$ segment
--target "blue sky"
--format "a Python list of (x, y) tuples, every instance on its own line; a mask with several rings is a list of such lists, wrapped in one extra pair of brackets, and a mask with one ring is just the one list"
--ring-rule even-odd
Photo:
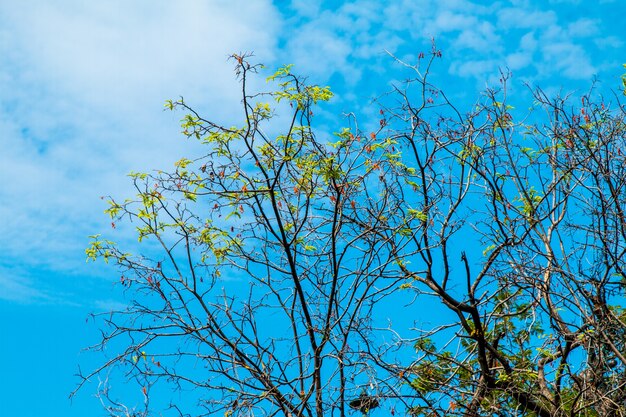
[(587, 91), (594, 77), (598, 77), (598, 91), (607, 94), (617, 85), (626, 58), (626, 3), (619, 0), (582, 1), (566, 0), (480, 2), (461, 0), (367, 1), (225, 1), (42, 1), (0, 1), (0, 255), (0, 415), (43, 416), (102, 415), (91, 385), (71, 404), (66, 397), (78, 381), (73, 375), (79, 364), (87, 369), (95, 364), (98, 356), (80, 354), (81, 349), (97, 341), (97, 328), (85, 320), (90, 312), (106, 311), (124, 302), (111, 270), (85, 262), (84, 250), (90, 234), (111, 230), (100, 195), (131, 195), (127, 172), (171, 167), (173, 162), (198, 150), (179, 134), (178, 115), (163, 111), (163, 100), (182, 96), (209, 118), (234, 123), (239, 93), (228, 54), (253, 50), (257, 60), (272, 68), (288, 63), (317, 83), (329, 84), (336, 94), (333, 105), (324, 109), (325, 120), (341, 125), (341, 112), (354, 111), (367, 123), (369, 99), (388, 90), (391, 82), (404, 76), (389, 54), (413, 63), (420, 51), (428, 50), (433, 36), (444, 54), (434, 70), (436, 78), (461, 106), (470, 106), (482, 89), (497, 80), (499, 67), (513, 72), (512, 102), (528, 100), (524, 82), (542, 86), (548, 93)]

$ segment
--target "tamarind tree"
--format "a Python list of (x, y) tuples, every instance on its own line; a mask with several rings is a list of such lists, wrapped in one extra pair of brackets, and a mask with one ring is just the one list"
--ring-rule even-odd
[[(469, 110), (457, 108), (429, 79), (431, 65), (441, 54), (435, 48), (415, 66), (400, 61), (412, 76), (378, 101), (380, 118), (359, 123), (357, 116), (348, 115), (328, 134), (329, 121), (319, 122), (312, 109), (332, 98), (330, 88), (311, 84), (284, 66), (267, 79), (276, 89), (266, 92), (250, 91), (248, 81), (264, 70), (244, 56), (233, 56), (242, 90), (240, 125), (227, 127), (198, 113), (182, 99), (165, 103), (168, 109), (183, 112), (183, 134), (204, 144), (205, 154), (180, 159), (173, 170), (130, 174), (138, 195), (128, 200), (108, 199), (112, 222), (132, 222), (144, 252), (132, 254), (100, 235), (94, 236), (86, 256), (118, 265), (121, 283), (133, 300), (126, 309), (103, 315), (103, 338), (99, 346), (109, 355), (102, 367), (82, 376), (84, 381), (116, 370), (138, 387), (120, 391), (104, 382), (99, 393), (109, 414), (117, 416), (179, 415), (270, 416), (345, 416), (350, 414), (433, 416), (626, 416), (626, 312), (622, 306), (626, 282), (626, 113), (618, 95), (608, 100), (587, 93), (576, 100), (549, 96), (537, 89), (527, 114), (514, 109), (507, 94), (508, 75), (503, 74), (499, 88), (486, 91)], [(121, 391), (142, 392), (139, 404), (124, 405)]]

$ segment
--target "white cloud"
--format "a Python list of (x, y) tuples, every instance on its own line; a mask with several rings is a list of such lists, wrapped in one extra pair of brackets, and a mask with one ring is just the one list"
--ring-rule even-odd
[(309, 17), (313, 17), (319, 14), (322, 2), (322, 0), (291, 0), (291, 7), (293, 10), (295, 15)]
[(467, 14), (455, 13), (445, 10), (438, 14), (434, 20), (426, 24), (424, 31), (430, 33), (435, 36), (452, 31), (458, 31), (471, 28), (477, 23), (476, 17)]
[(498, 53), (502, 50), (502, 42), (500, 37), (496, 34), (494, 26), (487, 22), (482, 22), (475, 25), (470, 29), (463, 30), (455, 42), (455, 46), (461, 48), (469, 48), (479, 52), (491, 54)]
[(385, 54), (385, 50), (393, 50), (403, 41), (387, 27), (388, 20), (383, 12), (386, 8), (378, 2), (366, 0), (342, 4), (335, 8), (322, 11), (316, 16), (305, 15), (303, 21), (295, 19), (290, 23), (298, 25), (286, 28), (291, 31), (291, 35), (285, 38), (285, 46), (280, 57), (285, 61), (296, 64), (296, 71), (300, 72), (304, 71), (311, 76), (311, 82), (326, 83), (335, 75), (340, 75), (345, 82), (352, 85), (360, 81), (363, 71), (373, 70)]
[[(70, 273), (84, 263), (83, 251), (87, 235), (102, 229), (107, 223), (101, 215), (102, 204), (98, 196), (106, 193), (129, 195), (130, 189), (126, 173), (131, 170), (165, 168), (192, 148), (192, 144), (179, 139), (178, 114), (164, 113), (161, 106), (165, 99), (184, 95), (188, 102), (226, 124), (236, 122), (231, 114), (239, 114), (239, 89), (227, 57), (229, 53), (254, 50), (261, 60), (272, 61), (281, 19), (269, 1), (204, 2), (126, 1), (117, 0), (105, 2), (62, 1), (56, 2), (1, 2), (0, 10), (0, 92), (0, 146), (4, 150), (0, 155), (0, 218), (9, 220), (0, 223), (1, 263), (11, 262)], [(44, 297), (32, 288), (43, 278), (29, 277), (27, 270), (17, 277), (3, 275), (4, 298), (19, 298), (29, 294), (34, 298)]]
[(589, 79), (595, 74), (597, 70), (591, 63), (585, 54), (583, 48), (570, 42), (556, 42), (545, 44), (542, 48), (543, 60), (544, 64), (543, 71), (550, 72), (561, 70), (564, 76), (573, 79)]
[(511, 70), (514, 71), (524, 68), (528, 66), (532, 63), (532, 55), (527, 52), (518, 52), (507, 55), (505, 59), (507, 67)]
[(50, 300), (50, 296), (41, 290), (36, 289), (36, 286), (25, 277), (17, 275), (12, 270), (4, 270), (0, 269), (0, 299), (14, 302), (25, 303), (38, 303), (47, 302)]
[(567, 32), (569, 36), (574, 37), (586, 37), (594, 35), (598, 33), (599, 29), (598, 27), (599, 23), (597, 20), (591, 19), (579, 19), (567, 25)]
[(624, 41), (620, 38), (616, 36), (607, 36), (605, 37), (601, 37), (594, 39), (594, 43), (599, 47), (603, 49), (615, 49), (620, 48), (624, 45)]
[(458, 62), (450, 66), (450, 73), (464, 77), (470, 77), (479, 78), (484, 80), (493, 79), (499, 72), (498, 68), (499, 62), (492, 60), (468, 60), (463, 62)]
[(101, 300), (97, 300), (93, 303), (92, 308), (93, 306), (94, 311), (101, 312), (108, 312), (123, 311), (127, 309), (129, 305), (118, 300), (112, 299), (103, 299)]
[(133, 111), (137, 100), (163, 100), (162, 93), (170, 95), (191, 92), (198, 96), (210, 89), (213, 93), (229, 94), (229, 86), (224, 80), (232, 79), (230, 65), (225, 62), (228, 54), (253, 49), (265, 58), (270, 58), (275, 47), (278, 17), (270, 6), (263, 2), (239, 2), (240, 8), (217, 2), (210, 5), (201, 1), (177, 2), (161, 2), (161, 8), (148, 1), (127, 2), (112, 1), (104, 3), (97, 2), (39, 3), (41, 7), (30, 7), (26, 2), (17, 7), (5, 7), (7, 24), (14, 34), (13, 42), (20, 47), (23, 62), (38, 78), (89, 104), (97, 104), (101, 110), (113, 105), (118, 109)]
[(551, 11), (542, 11), (530, 10), (527, 8), (507, 8), (497, 11), (497, 25), (502, 28), (510, 29), (517, 28), (543, 28), (547, 26), (555, 24), (557, 17), (555, 12)]
[(521, 49), (529, 51), (533, 51), (537, 48), (538, 44), (537, 40), (536, 40), (534, 32), (529, 32), (522, 36), (520, 39), (519, 45)]
[(401, 0), (403, 1), (391, 2), (379, 11), (385, 23), (385, 27), (392, 31), (403, 31), (407, 30), (413, 33), (418, 33), (428, 19), (429, 15), (430, 5), (426, 2), (416, 2), (409, 0)]
[(305, 24), (298, 33), (289, 40), (288, 45), (288, 54), (286, 54), (296, 66), (297, 72), (304, 71), (314, 78), (315, 82), (326, 82), (332, 74), (338, 72), (344, 74), (350, 73), (353, 78), (358, 80), (359, 74), (359, 68), (350, 68), (348, 63), (352, 48), (349, 39), (343, 38), (336, 35), (336, 33), (326, 28), (320, 27), (314, 24)]

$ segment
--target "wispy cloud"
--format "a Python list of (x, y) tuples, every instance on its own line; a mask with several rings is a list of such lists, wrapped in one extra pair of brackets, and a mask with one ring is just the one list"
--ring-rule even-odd
[(35, 284), (31, 282), (27, 277), (16, 275), (12, 272), (0, 269), (0, 299), (2, 300), (23, 303), (38, 303), (47, 302), (51, 299), (50, 295), (36, 288)]
[(509, 29), (514, 29), (518, 28), (523, 29), (539, 29), (551, 26), (557, 23), (557, 14), (553, 11), (534, 10), (520, 7), (511, 7), (509, 8), (503, 8), (496, 13), (497, 19), (497, 24), (499, 28)]
[(105, 219), (99, 220), (102, 208), (99, 196), (106, 193), (131, 194), (126, 173), (131, 170), (144, 170), (167, 167), (193, 145), (178, 140), (177, 115), (162, 112), (162, 104), (165, 99), (181, 95), (216, 118), (229, 119), (239, 105), (238, 89), (227, 56), (233, 52), (254, 51), (263, 59), (273, 59), (281, 20), (271, 3), (265, 1), (220, 3), (193, 1), (181, 3), (161, 2), (159, 7), (148, 1), (77, 2), (69, 1), (46, 3), (25, 1), (0, 3), (0, 92), (0, 145), (3, 151), (0, 157), (0, 218), (7, 220), (0, 223), (0, 262), (30, 265), (30, 270), (13, 277), (14, 271), (3, 270), (2, 293), (4, 298), (43, 300), (48, 296), (37, 287), (48, 278), (37, 274), (39, 268), (66, 274), (84, 267), (83, 251), (87, 235), (106, 227)]
[(517, 71), (525, 69), (525, 79), (543, 83), (550, 79), (589, 79), (598, 72), (601, 65), (592, 59), (594, 45), (615, 44), (618, 39), (606, 40), (597, 17), (582, 16), (574, 20), (561, 13), (562, 4), (547, 5), (532, 1), (519, 1), (506, 4), (498, 3), (487, 6), (467, 0), (428, 1), (400, 1), (388, 6), (366, 0), (359, 0), (332, 7), (319, 3), (306, 7), (297, 1), (292, 2), (292, 9), (302, 11), (301, 15), (291, 18), (291, 24), (298, 24), (297, 30), (286, 24), (288, 34), (282, 54), (322, 79), (330, 79), (334, 73), (351, 83), (356, 83), (376, 67), (386, 66), (379, 55), (384, 48), (404, 58), (406, 53), (416, 55), (433, 36), (445, 51), (451, 74), (475, 79), (479, 85), (496, 78), (500, 67), (506, 66)]
[(592, 19), (582, 18), (571, 23), (567, 25), (566, 29), (566, 33), (573, 37), (587, 37), (592, 36), (598, 34), (599, 30), (599, 24), (600, 22), (596, 19)]
[(589, 79), (597, 72), (597, 68), (590, 62), (589, 58), (585, 56), (584, 49), (580, 46), (567, 41), (555, 42), (547, 44), (542, 47), (542, 56), (544, 64), (544, 73), (556, 70), (561, 70), (563, 75), (568, 78), (575, 79)]
[(92, 305), (94, 311), (99, 312), (123, 311), (128, 308), (128, 304), (122, 302), (118, 300), (112, 299), (97, 299)]

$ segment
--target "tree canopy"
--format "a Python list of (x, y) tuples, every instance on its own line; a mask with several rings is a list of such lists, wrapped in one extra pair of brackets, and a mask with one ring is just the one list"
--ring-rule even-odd
[(86, 379), (115, 370), (139, 385), (144, 404), (124, 404), (113, 386), (101, 385), (100, 395), (111, 416), (159, 415), (151, 399), (162, 386), (180, 390), (194, 404), (172, 397), (169, 411), (174, 415), (275, 416), (343, 416), (355, 414), (430, 416), (626, 416), (626, 312), (621, 305), (626, 287), (626, 112), (618, 94), (606, 99), (591, 92), (577, 97), (552, 97), (535, 88), (526, 113), (511, 106), (504, 72), (497, 88), (488, 90), (467, 110), (454, 105), (443, 90), (430, 83), (431, 64), (442, 55), (435, 48), (414, 65), (401, 62), (412, 75), (375, 103), (378, 119), (362, 121), (352, 113), (339, 121), (331, 136), (313, 111), (333, 96), (330, 88), (309, 83), (286, 66), (267, 78), (272, 90), (250, 92), (249, 81), (265, 70), (245, 56), (232, 56), (242, 88), (240, 125), (226, 126), (202, 115), (182, 99), (165, 103), (168, 109), (183, 112), (183, 134), (204, 144), (205, 154), (180, 159), (173, 170), (130, 174), (138, 195), (128, 200), (109, 198), (107, 211), (114, 223), (131, 222), (145, 251), (132, 255), (107, 238), (96, 235), (86, 253), (89, 259), (101, 258), (120, 267), (120, 281), (132, 299), (127, 309), (103, 315), (105, 327), (100, 347), (112, 353), (102, 367), (82, 377)]

